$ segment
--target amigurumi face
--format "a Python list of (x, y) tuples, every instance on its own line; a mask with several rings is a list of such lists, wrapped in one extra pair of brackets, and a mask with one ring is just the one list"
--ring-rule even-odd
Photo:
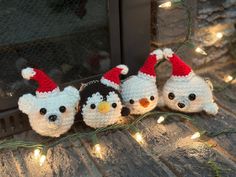
[(126, 80), (122, 83), (121, 89), (123, 101), (126, 106), (131, 110), (131, 114), (143, 114), (150, 111), (156, 107), (157, 106), (158, 98), (158, 91), (155, 82), (142, 78), (138, 76), (132, 76)]
[(210, 87), (206, 81), (192, 72), (192, 73), (189, 74), (191, 75), (188, 79), (179, 77), (172, 77), (168, 80), (164, 86), (163, 90), (163, 94), (164, 100), (166, 105), (172, 109), (183, 112), (197, 112), (206, 111), (207, 113), (215, 115), (218, 111), (218, 106), (213, 102), (213, 98), (212, 91)]
[(199, 112), (204, 111), (209, 114), (215, 115), (218, 111), (218, 107), (216, 103), (214, 103), (212, 91), (213, 86), (211, 84), (195, 74), (192, 70), (190, 66), (189, 66), (177, 55), (170, 49), (164, 49), (163, 54), (168, 61), (172, 64), (172, 76), (167, 81), (163, 88), (163, 98), (166, 105), (172, 109), (184, 112)]
[(124, 103), (131, 111), (131, 114), (137, 114), (135, 115), (144, 114), (150, 111), (156, 107), (159, 100), (158, 96), (158, 92), (156, 84), (156, 75), (155, 66), (158, 60), (163, 58), (163, 52), (159, 49), (157, 49), (150, 53), (144, 63), (140, 68), (137, 75), (135, 75), (131, 76), (124, 81), (121, 86), (121, 92)]
[(98, 82), (85, 87), (80, 93), (81, 93), (81, 99), (80, 103), (81, 113), (83, 117), (84, 122), (89, 126), (95, 128), (105, 127), (112, 124), (116, 123), (127, 110), (122, 106), (120, 94), (114, 89), (110, 87), (108, 87)]
[(120, 80), (119, 75), (128, 73), (128, 67), (125, 65), (117, 65), (117, 66), (108, 71), (109, 72), (104, 73), (100, 81), (91, 81), (81, 87), (80, 92), (81, 99), (79, 105), (84, 122), (89, 126), (95, 128), (99, 128), (108, 126), (113, 124), (119, 121), (121, 117), (129, 115), (130, 111), (128, 108), (122, 106), (121, 100), (121, 96), (119, 91), (120, 89)]
[(64, 89), (64, 90), (46, 97), (37, 97), (31, 94), (26, 94), (20, 97), (18, 104), (20, 110), (28, 115), (31, 126), (36, 132), (44, 136), (57, 137), (66, 132), (70, 129), (74, 121), (74, 117), (77, 112), (78, 101), (79, 99), (79, 94), (78, 90), (70, 86)]

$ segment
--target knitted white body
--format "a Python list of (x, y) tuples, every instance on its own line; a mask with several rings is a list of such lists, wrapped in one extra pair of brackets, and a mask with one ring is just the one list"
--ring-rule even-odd
[[(109, 93), (106, 97), (106, 101), (103, 101), (103, 97), (98, 91), (96, 94), (95, 92), (92, 96), (87, 98), (86, 104), (83, 105), (81, 114), (82, 114), (84, 122), (89, 126), (94, 128), (98, 128), (105, 127), (109, 125), (111, 125), (115, 123), (119, 120), (121, 116), (121, 112), (122, 106), (121, 101), (117, 94), (114, 92), (109, 92)], [(109, 108), (108, 112), (103, 112), (103, 113), (98, 110), (99, 104), (103, 103), (101, 102), (106, 102), (106, 103)], [(91, 104), (95, 104), (95, 108), (93, 109), (91, 109)], [(116, 103), (116, 107), (114, 109), (112, 106), (113, 103)]]
[[(218, 110), (218, 106), (214, 103), (213, 98), (212, 91), (210, 87), (205, 80), (191, 72), (187, 77), (183, 76), (184, 77), (172, 76), (165, 84), (163, 90), (163, 96), (165, 104), (166, 105), (170, 108), (178, 111), (185, 112), (189, 112), (189, 113), (205, 111), (206, 112), (213, 115), (217, 114)], [(195, 99), (191, 101), (189, 98), (190, 93), (191, 94), (195, 94), (196, 98)], [(168, 96), (170, 92), (174, 94), (174, 99), (171, 100)], [(181, 103), (185, 105), (182, 109), (178, 105), (178, 103)]]
[[(155, 78), (152, 80), (148, 79), (144, 77), (140, 77), (140, 75), (131, 76), (122, 83), (121, 88), (121, 93), (123, 101), (126, 107), (127, 107), (131, 110), (131, 114), (137, 114), (135, 115), (143, 114), (152, 110), (153, 109), (157, 106), (158, 98), (158, 92), (157, 87), (155, 82)], [(148, 103), (145, 107), (140, 104), (140, 100), (145, 99), (145, 97), (148, 102)], [(155, 100), (150, 100), (151, 95), (152, 97), (153, 95), (154, 99)], [(130, 103), (130, 100), (134, 100), (133, 104)]]
[[(49, 93), (47, 97), (37, 97), (31, 94), (26, 94), (20, 97), (18, 104), (20, 110), (28, 115), (30, 124), (33, 130), (34, 130), (41, 135), (46, 136), (54, 137), (58, 137), (69, 130), (74, 122), (74, 117), (77, 112), (77, 108), (79, 99), (79, 93), (77, 89), (70, 86), (63, 89), (65, 90), (51, 95)], [(51, 123), (48, 119), (50, 115), (57, 115), (57, 120)], [(46, 114), (44, 115), (40, 114), (40, 108), (46, 108)], [(65, 112), (61, 113), (59, 109), (62, 105), (66, 108)]]

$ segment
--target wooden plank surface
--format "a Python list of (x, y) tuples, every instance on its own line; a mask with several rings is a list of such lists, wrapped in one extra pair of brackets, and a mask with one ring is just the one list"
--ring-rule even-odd
[[(212, 132), (214, 133), (219, 132), (223, 130), (232, 128), (236, 128), (236, 117), (230, 113), (222, 109), (220, 109), (219, 113), (215, 116), (210, 117), (203, 113), (195, 116), (195, 118), (200, 129), (204, 130), (208, 132)], [(236, 135), (235, 133), (233, 134), (225, 134), (217, 136), (213, 138), (217, 143), (216, 147), (217, 146), (223, 148), (222, 153), (227, 153), (232, 160), (236, 161)]]
[[(212, 132), (218, 132), (224, 129), (236, 128), (236, 86), (235, 81), (231, 84), (225, 82), (224, 78), (229, 75), (235, 74), (236, 70), (235, 71), (236, 65), (235, 62), (220, 68), (214, 70), (214, 72), (203, 73), (203, 76), (210, 78), (215, 88), (214, 90), (214, 94), (216, 102), (220, 106), (219, 113), (215, 116), (209, 116), (202, 113), (195, 116), (198, 123), (199, 127), (207, 131)], [(220, 148), (219, 150), (233, 160), (236, 161), (236, 134), (223, 134), (225, 135), (218, 136), (214, 138)]]
[[(41, 168), (39, 165), (39, 160), (36, 160), (33, 153), (33, 150), (29, 150), (21, 149), (14, 151), (13, 159), (15, 160), (15, 163), (19, 170), (24, 172), (23, 176), (30, 176), (39, 177), (46, 176), (44, 177), (51, 176), (66, 176), (75, 177), (79, 176), (86, 177), (98, 177), (102, 176), (91, 158), (85, 149), (81, 144), (79, 140), (75, 142), (64, 142), (50, 149), (47, 154), (47, 159), (45, 163)], [(33, 131), (29, 131), (15, 136), (15, 139), (20, 140), (37, 141), (39, 142), (47, 140), (49, 138), (42, 137), (37, 134)]]
[(127, 131), (117, 131), (108, 133), (100, 138), (100, 143), (103, 150), (101, 158), (98, 158), (94, 155), (90, 145), (86, 142), (83, 142), (93, 157), (95, 161), (101, 170), (104, 177), (105, 176), (112, 176), (116, 177), (127, 176), (134, 176), (138, 177), (147, 176), (152, 176), (167, 177), (173, 175), (164, 169), (158, 161), (157, 161), (151, 156), (144, 151), (143, 147), (136, 142), (130, 135)]
[(137, 127), (141, 130), (143, 135), (146, 142), (146, 146), (145, 150), (149, 153), (151, 153), (153, 157), (157, 157), (158, 158), (162, 153), (169, 152), (173, 150), (177, 147), (178, 147), (178, 142), (179, 142), (186, 137), (191, 135), (193, 132), (184, 123), (179, 121), (179, 118), (174, 118), (174, 117), (169, 119), (163, 123), (158, 125), (157, 121), (159, 117), (151, 117), (147, 119), (142, 121), (140, 125)]
[(195, 142), (183, 147), (179, 148), (178, 148), (170, 153), (163, 154), (160, 159), (171, 169), (172, 169), (177, 176), (185, 177), (189, 177), (191, 176), (195, 177), (216, 176), (216, 171), (211, 167), (210, 163), (212, 163), (220, 169), (220, 175), (226, 177), (235, 177), (236, 175), (236, 168), (235, 164), (233, 164), (224, 157), (219, 154), (215, 151), (204, 144)]
[(13, 157), (13, 152), (11, 151), (5, 151), (0, 153), (0, 176), (8, 177), (19, 176), (20, 176), (20, 172), (17, 168), (15, 161)]

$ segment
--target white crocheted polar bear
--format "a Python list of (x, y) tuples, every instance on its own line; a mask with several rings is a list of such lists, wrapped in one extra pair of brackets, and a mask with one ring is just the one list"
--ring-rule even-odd
[(66, 87), (63, 91), (60, 91), (57, 85), (44, 73), (40, 70), (32, 68), (27, 68), (22, 70), (22, 76), (26, 79), (30, 80), (34, 80), (38, 82), (39, 86), (36, 92), (36, 96), (29, 94), (25, 94), (19, 98), (18, 105), (21, 111), (28, 115), (30, 124), (33, 130), (34, 130), (39, 134), (43, 136), (58, 137), (62, 134), (66, 132), (70, 129), (74, 122), (74, 117), (77, 112), (77, 108), (79, 99), (79, 91), (75, 88), (70, 86)]
[(163, 54), (166, 59), (172, 64), (172, 76), (168, 79), (163, 88), (163, 98), (165, 103), (169, 108), (183, 112), (189, 112), (189, 113), (205, 111), (206, 113), (214, 115), (218, 113), (218, 107), (216, 103), (214, 103), (212, 91), (213, 87), (207, 82), (202, 78), (196, 75), (189, 66), (185, 63), (170, 49), (164, 49)]

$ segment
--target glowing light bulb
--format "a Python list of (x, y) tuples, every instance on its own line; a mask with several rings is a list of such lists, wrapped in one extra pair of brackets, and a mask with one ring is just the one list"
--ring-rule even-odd
[(101, 159), (103, 159), (103, 156), (101, 152), (101, 145), (99, 144), (95, 144), (93, 148), (93, 149), (95, 156)]
[(40, 157), (41, 153), (39, 149), (35, 149), (34, 151), (34, 155), (35, 159), (38, 159)]
[(161, 124), (165, 119), (165, 117), (164, 116), (160, 116), (157, 121), (158, 124)]
[(101, 148), (100, 144), (96, 144), (94, 147), (94, 151), (97, 153), (100, 153), (101, 152)]
[(233, 80), (233, 77), (230, 75), (224, 77), (224, 81), (227, 83)]
[(170, 8), (172, 6), (172, 2), (170, 1), (163, 3), (159, 5), (159, 8)]
[(195, 132), (191, 137), (192, 140), (199, 138), (201, 136), (200, 132)]
[(207, 55), (207, 54), (202, 48), (198, 47), (195, 49), (195, 52), (199, 53), (203, 55)]
[(216, 36), (218, 39), (222, 39), (223, 35), (223, 33), (219, 32), (218, 33), (217, 31)]
[(137, 132), (138, 133), (135, 133), (134, 137), (137, 142), (141, 144), (145, 142), (144, 141), (141, 133)]
[(39, 165), (41, 166), (45, 163), (46, 159), (46, 156), (45, 155), (41, 155), (40, 159), (39, 160)]

